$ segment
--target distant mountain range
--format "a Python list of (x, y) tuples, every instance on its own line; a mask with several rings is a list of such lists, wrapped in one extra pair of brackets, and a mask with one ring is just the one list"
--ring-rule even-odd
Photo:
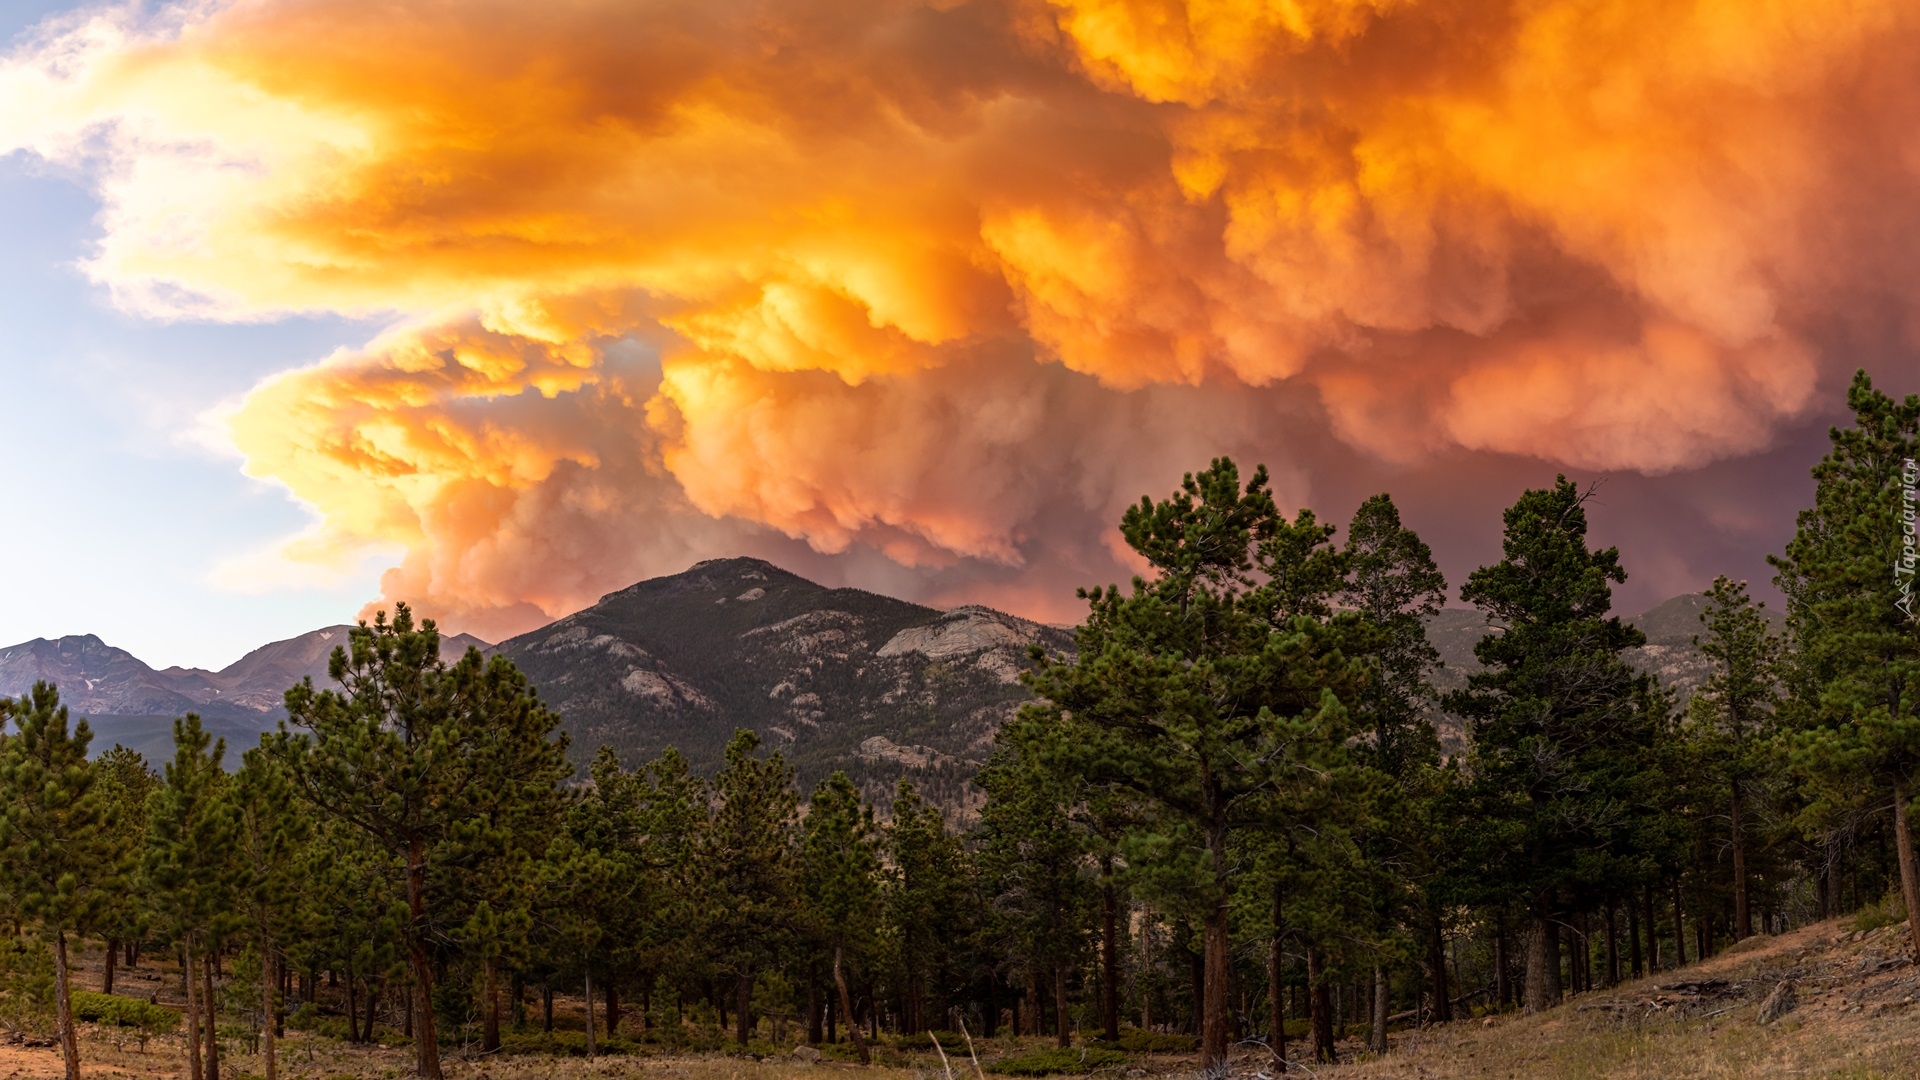
[[(943, 611), (855, 589), (829, 589), (757, 559), (725, 559), (701, 563), (680, 574), (641, 582), (555, 623), (492, 647), (464, 634), (444, 641), (441, 653), (451, 659), (470, 645), (513, 659), (565, 719), (576, 764), (584, 765), (604, 743), (632, 766), (675, 745), (703, 774), (717, 770), (734, 729), (752, 728), (793, 763), (804, 786), (843, 768), (874, 798), (886, 801), (899, 777), (911, 777), (942, 804), (960, 808), (976, 797), (967, 781), (989, 751), (995, 731), (1030, 697), (1017, 680), (1032, 642), (1061, 653), (1072, 649), (1071, 633), (979, 606)], [(123, 742), (157, 764), (171, 756), (171, 718), (194, 710), (231, 745), (229, 764), (283, 717), (283, 691), (307, 675), (326, 686), (328, 657), (350, 628), (338, 625), (260, 648), (220, 672), (181, 668), (156, 669), (91, 635), (37, 640), (0, 650), (0, 695), (18, 695), (40, 678), (58, 683), (64, 702), (94, 727), (96, 751)]]
[[(607, 595), (592, 607), (495, 646), (461, 634), (442, 643), (448, 659), (472, 646), (513, 659), (566, 721), (575, 762), (584, 765), (602, 744), (613, 747), (630, 766), (676, 746), (702, 774), (719, 768), (725, 743), (736, 728), (752, 728), (793, 763), (804, 786), (842, 768), (874, 799), (885, 802), (898, 778), (911, 777), (938, 802), (962, 810), (978, 798), (967, 781), (990, 750), (994, 734), (1030, 695), (1017, 681), (1032, 643), (1063, 654), (1074, 648), (1070, 632), (977, 606), (943, 611), (856, 589), (829, 589), (759, 560), (739, 558), (711, 561)], [(171, 756), (171, 718), (195, 710), (232, 746), (230, 761), (284, 716), (281, 696), (304, 676), (326, 686), (328, 658), (350, 629), (342, 624), (264, 646), (218, 672), (176, 667), (158, 670), (91, 635), (32, 641), (0, 650), (0, 695), (18, 695), (40, 678), (58, 683), (64, 701), (94, 726), (97, 751), (123, 742), (157, 764)], [(1684, 695), (1704, 682), (1708, 665), (1693, 643), (1705, 597), (1687, 593), (1632, 619), (1650, 639), (1629, 658)], [(1429, 624), (1429, 635), (1446, 663), (1439, 680), (1451, 689), (1478, 667), (1472, 647), (1490, 628), (1479, 611), (1448, 608)], [(1443, 742), (1453, 751), (1465, 745), (1458, 722), (1443, 721)]]
[[(17, 696), (39, 680), (54, 682), (72, 713), (87, 717), (95, 733), (95, 752), (120, 742), (142, 752), (155, 766), (172, 755), (171, 719), (191, 711), (200, 714), (209, 730), (228, 739), (235, 762), (240, 750), (256, 744), (259, 733), (274, 729), (284, 714), (284, 691), (310, 675), (318, 686), (334, 686), (327, 672), (332, 649), (345, 643), (350, 626), (337, 625), (262, 646), (220, 671), (175, 667), (156, 670), (123, 649), (114, 648), (92, 635), (33, 640), (0, 650), (0, 696)], [(442, 654), (455, 657), (470, 646), (489, 648), (488, 643), (467, 635), (454, 635), (442, 642)]]

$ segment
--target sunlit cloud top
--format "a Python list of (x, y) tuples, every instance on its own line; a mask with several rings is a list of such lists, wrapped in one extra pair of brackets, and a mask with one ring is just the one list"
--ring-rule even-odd
[(0, 150), (21, 149), (84, 171), (103, 200), (102, 236), (87, 268), (128, 309), (161, 318), (269, 319), (291, 311), (390, 315), (395, 326), (370, 342), (261, 384), (231, 419), (250, 473), (282, 482), (322, 520), (296, 554), (320, 560), (396, 544), (408, 551), (384, 587), (485, 634), (525, 627), (759, 527), (912, 566), (1023, 565), (1058, 532), (1060, 507), (1104, 521), (1145, 476), (1201, 463), (1209, 444), (1256, 441), (1276, 389), (1342, 441), (1389, 462), (1467, 451), (1527, 455), (1582, 469), (1671, 471), (1760, 450), (1847, 358), (1823, 356), (1816, 331), (1836, 320), (1915, 316), (1920, 225), (1920, 13), (1907, 3), (1400, 0), (804, 0), (395, 2), (391, 0), (212, 0), (96, 9), (45, 24), (0, 65)]

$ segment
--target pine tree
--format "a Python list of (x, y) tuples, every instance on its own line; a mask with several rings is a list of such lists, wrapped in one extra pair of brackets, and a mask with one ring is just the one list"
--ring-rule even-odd
[(1044, 984), (1053, 997), (1055, 1038), (1059, 1046), (1069, 1046), (1067, 978), (1083, 956), (1093, 896), (1088, 873), (1089, 834), (1068, 823), (1075, 806), (1084, 800), (1085, 788), (1074, 776), (1049, 767), (1044, 756), (1049, 730), (1018, 720), (1001, 732), (999, 748), (975, 779), (989, 797), (981, 815), (979, 863), (1003, 950), (1026, 975), (1033, 1033), (1044, 1031), (1038, 991)]
[(1703, 722), (1705, 763), (1725, 793), (1734, 903), (1733, 937), (1738, 941), (1752, 932), (1749, 868), (1749, 806), (1768, 764), (1768, 748), (1763, 741), (1777, 704), (1780, 644), (1768, 625), (1761, 607), (1748, 596), (1746, 583), (1719, 576), (1707, 593), (1708, 607), (1700, 616), (1708, 634), (1694, 639), (1702, 654), (1712, 661), (1715, 669), (1689, 704), (1689, 712)]
[(871, 807), (864, 804), (845, 774), (837, 771), (817, 785), (809, 801), (801, 843), (800, 876), (808, 927), (831, 957), (832, 976), (840, 1011), (861, 1064), (870, 1064), (870, 1052), (854, 1016), (846, 971), (849, 962), (871, 949), (880, 918), (878, 835)]
[(107, 801), (98, 787), (86, 753), (93, 733), (84, 719), (70, 726), (69, 715), (53, 685), (39, 681), (20, 699), (0, 699), (0, 720), (11, 717), (18, 731), (0, 742), (0, 788), (9, 794), (0, 807), (0, 883), (21, 917), (37, 929), (53, 949), (56, 1022), (68, 1080), (79, 1080), (80, 1062), (71, 998), (68, 942), (71, 937), (93, 931), (108, 914), (111, 897), (124, 888), (128, 862), (124, 848), (109, 826)]
[(1920, 560), (1915, 547), (1916, 489), (1920, 484), (1920, 395), (1897, 401), (1874, 387), (1864, 371), (1857, 373), (1847, 393), (1855, 424), (1830, 430), (1831, 450), (1813, 469), (1816, 505), (1800, 514), (1795, 535), (1781, 558), (1775, 559), (1800, 665), (1819, 675), (1806, 725), (1795, 739), (1797, 764), (1834, 787), (1856, 787), (1860, 777), (1870, 778), (1877, 799), (1890, 797), (1901, 887), (1909, 915), (1911, 944), (1920, 959), (1920, 866), (1916, 865), (1910, 821), (1913, 801), (1920, 792), (1920, 617)]
[(1587, 545), (1586, 497), (1562, 476), (1552, 488), (1529, 490), (1505, 513), (1504, 559), (1475, 571), (1462, 589), (1462, 599), (1482, 607), (1502, 629), (1479, 641), (1474, 652), (1487, 670), (1469, 676), (1467, 689), (1450, 697), (1451, 708), (1470, 719), (1473, 746), (1470, 768), (1477, 798), (1471, 823), (1478, 873), (1524, 906), (1530, 926), (1524, 1002), (1530, 1011), (1546, 1008), (1561, 999), (1557, 925), (1569, 891), (1605, 878), (1606, 855), (1632, 826), (1629, 809), (1643, 804), (1655, 726), (1647, 706), (1648, 680), (1630, 669), (1620, 653), (1645, 641), (1643, 634), (1610, 616), (1611, 585), (1626, 580), (1616, 548), (1593, 551)]
[[(128, 865), (137, 865), (146, 844), (150, 802), (161, 781), (140, 753), (118, 744), (96, 758), (93, 768), (98, 786), (107, 805), (106, 828), (111, 831)], [(131, 959), (138, 942), (146, 937), (146, 908), (137, 889), (123, 889), (112, 897), (100, 926), (107, 939), (102, 992), (113, 993), (117, 964), (123, 947)]]
[(1121, 521), (1123, 538), (1156, 572), (1152, 581), (1136, 578), (1129, 596), (1115, 587), (1087, 593), (1089, 616), (1077, 633), (1078, 655), (1072, 662), (1043, 662), (1027, 681), (1042, 702), (1027, 709), (1028, 722), (1050, 730), (1045, 739), (1053, 766), (1071, 771), (1095, 786), (1124, 788), (1150, 806), (1152, 825), (1137, 838), (1162, 860), (1162, 885), (1176, 880), (1206, 915), (1201, 1065), (1206, 1072), (1224, 1071), (1229, 1033), (1228, 984), (1231, 885), (1230, 837), (1237, 829), (1273, 826), (1261, 811), (1261, 797), (1289, 784), (1320, 783), (1321, 765), (1342, 753), (1350, 720), (1340, 700), (1366, 677), (1362, 665), (1340, 652), (1343, 637), (1360, 623), (1357, 615), (1330, 616), (1328, 598), (1343, 576), (1342, 559), (1327, 546), (1329, 531), (1304, 510), (1292, 523), (1278, 514), (1261, 468), (1243, 488), (1236, 465), (1221, 458), (1162, 503), (1143, 498)]
[(352, 824), (403, 865), (408, 914), (403, 936), (414, 994), (415, 1070), (425, 1080), (442, 1080), (434, 1009), (432, 942), (438, 913), (430, 907), (428, 883), (436, 859), (480, 847), (483, 836), (498, 839), (557, 799), (557, 783), (568, 774), (558, 716), (542, 706), (523, 675), (502, 656), (486, 660), (473, 648), (451, 667), (439, 660), (439, 633), (430, 619), (415, 627), (410, 610), (402, 603), (389, 624), (384, 613), (350, 631), (350, 648), (335, 649), (328, 671), (342, 691), (315, 691), (310, 679), (287, 691), (289, 721), (306, 732), (280, 735), (271, 743), (308, 801), (318, 812)]
[(793, 770), (777, 752), (764, 759), (754, 757), (760, 739), (752, 730), (738, 730), (726, 748), (724, 766), (711, 785), (719, 800), (697, 861), (706, 891), (708, 914), (705, 930), (720, 967), (732, 976), (736, 997), (736, 1041), (745, 1046), (752, 1028), (751, 995), (756, 971), (778, 951), (782, 936), (791, 929), (794, 892), (793, 842), (798, 800), (793, 784)]
[(297, 876), (298, 856), (312, 829), (308, 809), (297, 800), (283, 761), (258, 747), (243, 755), (243, 765), (226, 787), (236, 827), (232, 887), (238, 915), (244, 921), (259, 955), (261, 991), (261, 1033), (267, 1080), (276, 1080), (278, 1073), (276, 1046), (276, 999), (283, 943), (300, 921), (303, 880)]
[(912, 783), (902, 778), (897, 787), (890, 820), (883, 830), (890, 865), (883, 892), (887, 921), (896, 936), (902, 967), (903, 1029), (911, 1033), (932, 1026), (922, 1013), (929, 994), (944, 1004), (961, 929), (966, 887), (963, 850), (957, 838), (947, 832), (944, 814), (924, 800)]
[(203, 729), (199, 716), (190, 713), (174, 722), (175, 758), (165, 767), (163, 784), (152, 801), (145, 869), (146, 884), (162, 930), (180, 949), (188, 1002), (189, 1065), (194, 1080), (218, 1080), (217, 1003), (214, 998), (210, 955), (234, 927), (232, 884), (235, 870), (234, 849), (238, 827), (234, 805), (223, 796), (228, 780), (222, 770), (226, 742), (214, 739)]

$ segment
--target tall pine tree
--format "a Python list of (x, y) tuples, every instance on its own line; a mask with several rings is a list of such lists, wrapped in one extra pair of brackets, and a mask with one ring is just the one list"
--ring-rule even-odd
[(1920, 617), (1920, 562), (1915, 549), (1916, 491), (1920, 484), (1920, 395), (1896, 400), (1877, 389), (1864, 371), (1857, 373), (1847, 395), (1855, 424), (1830, 430), (1831, 450), (1813, 469), (1816, 505), (1800, 514), (1795, 535), (1775, 565), (1789, 602), (1789, 621), (1801, 665), (1821, 675), (1810, 716), (1795, 741), (1801, 767), (1833, 786), (1856, 786), (1860, 777), (1870, 778), (1882, 807), (1890, 803), (1900, 882), (1910, 920), (1911, 946), (1920, 959), (1920, 878), (1910, 824), (1914, 798), (1920, 795)]
[(18, 731), (0, 742), (0, 787), (8, 796), (0, 805), (0, 883), (22, 918), (37, 929), (51, 947), (55, 966), (55, 1013), (67, 1080), (79, 1080), (81, 1069), (72, 1005), (69, 942), (76, 935), (92, 932), (108, 913), (112, 897), (126, 886), (127, 854), (107, 822), (108, 807), (86, 756), (92, 733), (85, 719), (72, 724), (53, 684), (38, 682), (21, 699), (0, 699), (0, 720), (10, 716)]
[(1476, 644), (1475, 655), (1484, 666), (1449, 703), (1470, 721), (1474, 748), (1469, 762), (1477, 797), (1474, 827), (1478, 871), (1524, 907), (1529, 926), (1524, 1004), (1531, 1012), (1558, 1003), (1561, 993), (1558, 929), (1570, 891), (1604, 878), (1632, 820), (1628, 809), (1641, 804), (1655, 728), (1646, 703), (1647, 682), (1620, 655), (1645, 641), (1643, 634), (1610, 615), (1612, 585), (1627, 579), (1615, 548), (1592, 551), (1587, 544), (1586, 497), (1562, 475), (1551, 488), (1529, 490), (1504, 514), (1503, 560), (1471, 574), (1460, 595), (1486, 612), (1499, 628)]

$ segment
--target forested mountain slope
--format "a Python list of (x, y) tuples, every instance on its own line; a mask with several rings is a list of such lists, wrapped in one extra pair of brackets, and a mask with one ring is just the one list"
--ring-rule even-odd
[(703, 562), (680, 574), (645, 581), (607, 596), (594, 606), (495, 647), (526, 671), (547, 702), (564, 716), (575, 762), (586, 762), (602, 744), (613, 747), (630, 766), (677, 746), (703, 774), (718, 767), (726, 740), (736, 728), (752, 728), (796, 765), (804, 788), (836, 769), (845, 769), (872, 797), (884, 801), (899, 777), (911, 777), (937, 801), (954, 809), (974, 797), (967, 781), (990, 749), (995, 731), (1031, 696), (1017, 680), (1031, 644), (1069, 652), (1070, 633), (978, 606), (942, 611), (859, 590), (826, 588), (762, 561), (738, 558)]

